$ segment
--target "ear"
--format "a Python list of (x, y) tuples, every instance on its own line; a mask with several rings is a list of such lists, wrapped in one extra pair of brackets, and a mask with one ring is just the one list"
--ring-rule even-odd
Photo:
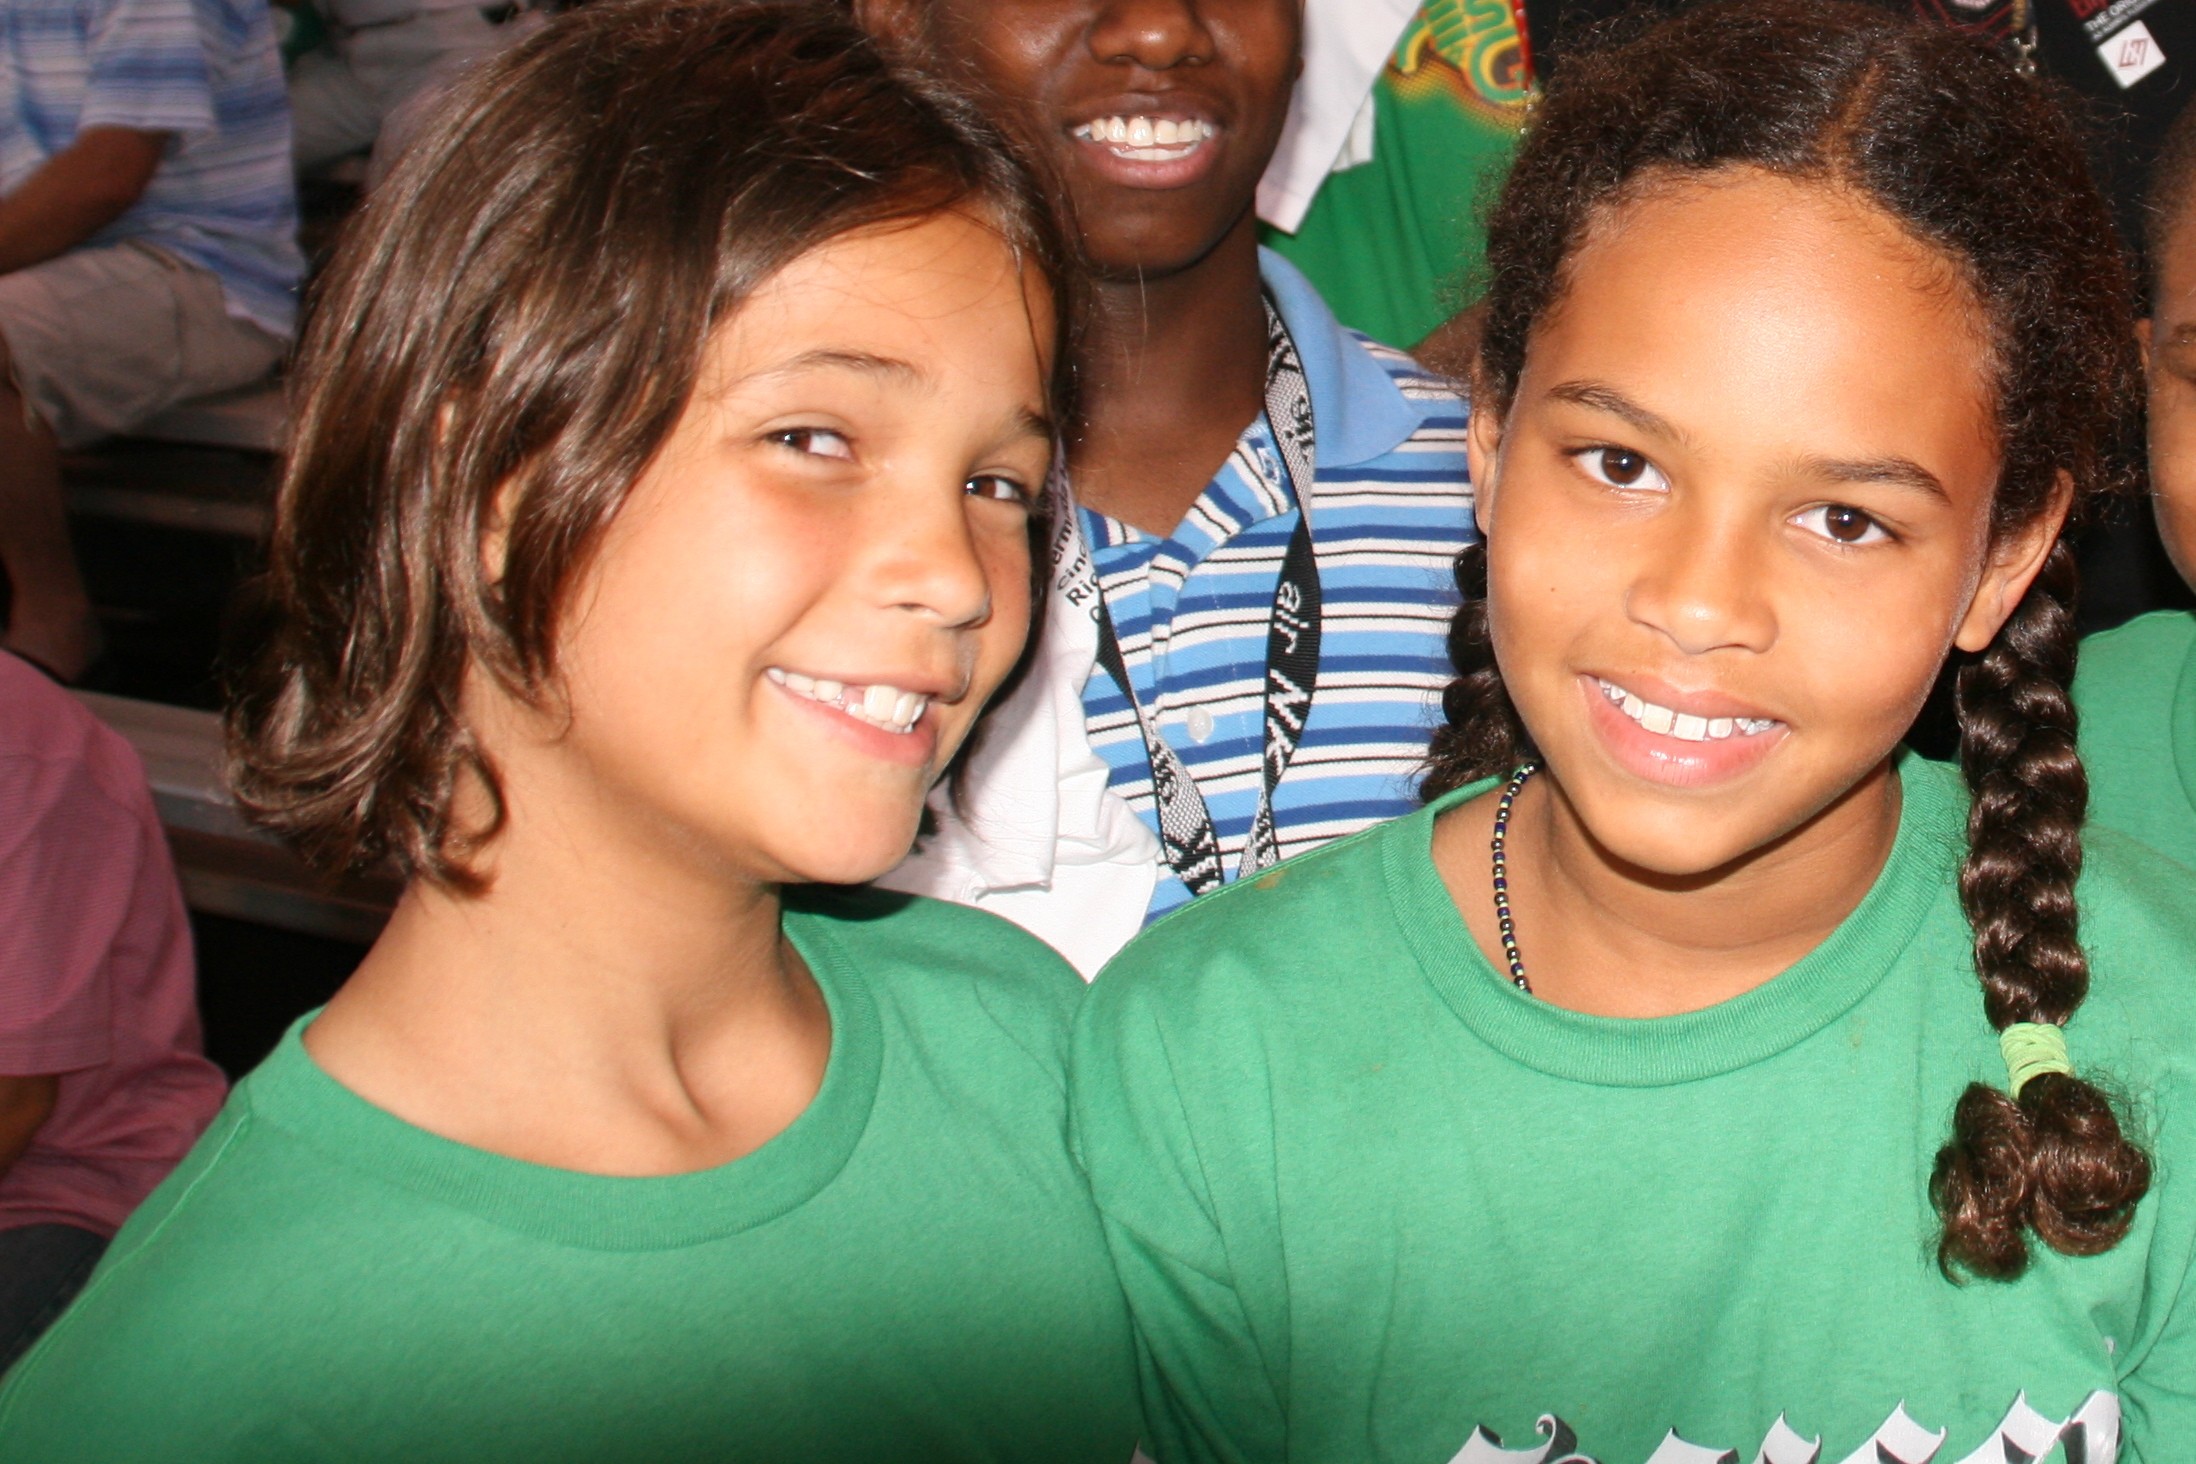
[(2153, 333), (2153, 319), (2146, 316), (2137, 321), (2135, 331), (2144, 373), (2147, 378), (2151, 368), (2151, 357)]
[(1953, 638), (1960, 650), (1975, 654), (1988, 647), (2027, 591), (2061, 535), (2072, 499), (2072, 477), (2063, 471), (2057, 477), (2052, 501), (2025, 526), (1994, 545), (1974, 594)]
[(486, 583), (492, 586), (500, 586), (508, 567), (509, 537), (514, 490), (511, 483), (507, 480), (497, 486), (487, 508), (486, 519), (482, 527), (479, 547), (480, 571)]
[(901, 47), (910, 47), (919, 41), (922, 32), (921, 9), (924, 0), (853, 0), (853, 14), (857, 24), (871, 35), (890, 44)]
[(1469, 477), (1474, 490), (1474, 518), (1482, 538), (1492, 526), (1500, 456), (1501, 423), (1496, 413), (1474, 409), (1470, 413), (1466, 441)]

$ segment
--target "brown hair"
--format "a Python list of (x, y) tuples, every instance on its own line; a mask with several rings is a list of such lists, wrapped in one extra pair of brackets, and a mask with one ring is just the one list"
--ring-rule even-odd
[[(300, 353), (294, 427), (250, 654), (230, 711), (231, 778), (243, 807), (321, 867), (342, 869), (393, 857), (405, 872), (466, 890), (480, 886), (466, 859), (502, 824), (498, 780), (460, 715), (460, 686), (472, 667), (537, 705), (553, 679), (559, 611), (596, 543), (686, 407), (710, 333), (774, 272), (835, 236), (963, 209), (981, 218), (1050, 283), (1055, 319), (1038, 324), (1066, 348), (1073, 311), (1068, 246), (1031, 172), (959, 91), (882, 55), (853, 24), (815, 5), (731, 0), (611, 0), (572, 11), (469, 76), (361, 211), (321, 287)], [(479, 544), (500, 498), (507, 554), (499, 580), (483, 573)], [(457, 827), (452, 795), (473, 780), (493, 810), (484, 828)], [(1052, 380), (1054, 420), (1071, 422), (1067, 369)], [(1032, 515), (1033, 574), (1041, 574), (1044, 525)]]
[[(2003, 535), (2049, 509), (2065, 474), (2077, 504), (2125, 486), (2135, 472), (2139, 391), (2126, 260), (2064, 107), (2044, 83), (2026, 81), (1984, 43), (1857, 5), (1820, 0), (1735, 0), (1699, 6), (1629, 42), (1568, 61), (1533, 122), (1488, 224), (1488, 308), (1474, 375), (1474, 410), (1507, 412), (1536, 323), (1560, 296), (1567, 262), (1592, 223), (1642, 181), (1745, 165), (1855, 190), (1960, 267), (1994, 334), (1994, 393), (2002, 461), (1992, 528)], [(2062, 541), (1993, 644), (1958, 672), (1956, 704), (1962, 767), (1974, 795), (1959, 886), (1990, 1023), (2065, 1023), (2083, 1000), (2090, 980), (2074, 900), (2087, 795), (2068, 686), (2075, 660), (2073, 555)], [(2095, 1254), (2119, 1242), (2150, 1179), (2147, 1155), (2125, 1138), (2107, 1096), (2082, 1078), (2054, 1074), (2030, 1080), (2016, 1101), (1994, 1085), (1972, 1084), (1959, 1101), (1930, 1186), (1943, 1223), (1938, 1256), (1945, 1269), (2007, 1279), (2025, 1269), (2030, 1229), (2062, 1253)], [(1424, 786), (1428, 798), (1512, 768), (1532, 752), (1489, 645), (1484, 549), (1461, 554), (1455, 575), (1465, 598), (1448, 643), (1456, 669)]]

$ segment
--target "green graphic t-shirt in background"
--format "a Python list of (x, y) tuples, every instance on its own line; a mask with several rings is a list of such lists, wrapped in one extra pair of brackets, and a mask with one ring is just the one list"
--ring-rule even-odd
[(2080, 744), (2091, 787), (2090, 824), (2125, 832), (2196, 871), (2196, 615), (2177, 611), (2149, 614), (2083, 641), (2074, 693), (2080, 716)]
[[(1862, 904), (1820, 948), (1761, 988), (1701, 1012), (1645, 1022), (1580, 1016), (1520, 994), (1479, 954), (1429, 856), (1434, 815), (1487, 783), (1199, 901), (1138, 938), (1096, 982), (1078, 1020), (1071, 1077), (1073, 1132), (1105, 1220), (1148, 1367), (1146, 1440), (1160, 1461), (1652, 1464), (2181, 1460), (2196, 1458), (2196, 1295), (2187, 1286), (2196, 1240), (2196, 896), (2184, 871), (2109, 833), (2093, 837), (2080, 899), (2096, 985), (2068, 1031), (2076, 1063), (2133, 1094), (2156, 1145), (2158, 1181), (2120, 1247), (2079, 1261), (2043, 1251), (2017, 1283), (1952, 1285), (1935, 1270), (1927, 1180), (1957, 1097), (1971, 1080), (2003, 1085), (2006, 1070), (1982, 1007), (1954, 882), (1967, 801), (1953, 770), (1905, 756), (1901, 828), (1888, 863)], [(1517, 911), (1528, 959), (1533, 914)]]
[(1329, 175), (1294, 235), (1266, 227), (1261, 238), (1310, 277), (1339, 320), (1383, 342), (1408, 351), (1468, 302), (1485, 242), (1479, 211), (1483, 192), (1508, 166), (1531, 88), (1525, 54), (1510, 0), (1426, 0), (1374, 85), (1375, 127), (1373, 161)]
[(314, 1065), (296, 1031), (243, 1083), (199, 1149), (128, 1224), (77, 1304), (12, 1374), (0, 1399), (0, 1460), (72, 1462), (395, 1460), (407, 1463), (937, 1460), (1126, 1463), (1136, 1442), (1136, 1389), (1127, 1320), (1094, 1212), (1064, 1145), (1064, 1042), (1081, 983), (1051, 951), (997, 917), (905, 896), (801, 895), (785, 926), (827, 996), (834, 1032), (824, 1084), (809, 1110), (758, 1152), (716, 1169), (663, 1178), (609, 1178), (524, 1164), (434, 1137), (357, 1098)]

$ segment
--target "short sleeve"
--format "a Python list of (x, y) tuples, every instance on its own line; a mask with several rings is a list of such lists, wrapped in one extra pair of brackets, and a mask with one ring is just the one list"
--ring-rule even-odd
[(1286, 1456), (1285, 1408), (1272, 1380), (1286, 1369), (1270, 1366), (1237, 1283), (1202, 1157), (1177, 1085), (1167, 1044), (1154, 1014), (1100, 978), (1073, 1032), (1070, 1084), (1071, 1140), (1094, 1193), (1132, 1317), (1141, 1372), (1146, 1446), (1162, 1464), (1274, 1460)]
[(100, 788), (85, 763), (61, 757), (0, 756), (0, 1075), (22, 1076), (73, 1071), (106, 1063), (111, 1051), (111, 951), (129, 912), (144, 856), (139, 823)]
[(87, 40), (88, 73), (78, 132), (103, 126), (188, 135), (215, 130), (216, 118), (209, 29), (220, 20), (215, 8), (195, 0), (109, 0), (98, 11)]

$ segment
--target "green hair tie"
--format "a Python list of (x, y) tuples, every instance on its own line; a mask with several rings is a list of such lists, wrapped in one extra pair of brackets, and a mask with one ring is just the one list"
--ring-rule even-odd
[(2010, 1090), (2016, 1101), (2028, 1082), (2046, 1072), (2072, 1076), (2073, 1072), (2063, 1029), (2055, 1024), (2020, 1022), (2007, 1025), (1999, 1034), (2001, 1051), (2008, 1070)]

